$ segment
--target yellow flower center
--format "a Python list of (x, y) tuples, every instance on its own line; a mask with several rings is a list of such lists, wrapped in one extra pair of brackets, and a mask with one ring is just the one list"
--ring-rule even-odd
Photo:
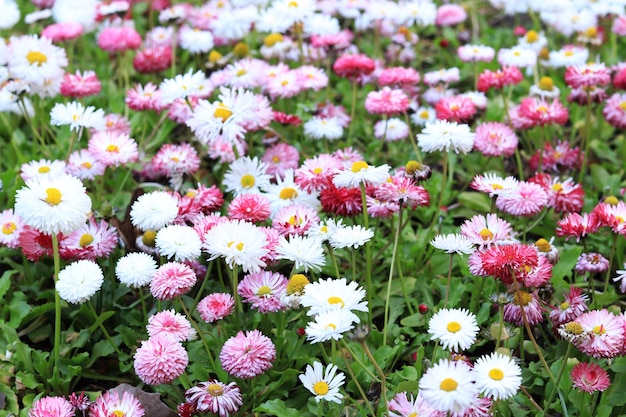
[(489, 230), (490, 229), (484, 228), (479, 232), (479, 234), (483, 240), (484, 241), (490, 240), (494, 238), (494, 233)]
[(546, 60), (549, 59), (550, 53), (548, 48), (547, 47), (543, 47), (545, 48), (542, 48), (539, 54), (539, 58)]
[(455, 321), (448, 323), (447, 328), (448, 331), (452, 333), (455, 333), (461, 330), (461, 325), (457, 322), (453, 322)]
[(573, 56), (574, 54), (574, 52), (570, 50), (566, 51), (564, 54), (564, 56), (569, 57)]
[(336, 330), (336, 325), (332, 323), (330, 323), (325, 326), (325, 330), (329, 329)]
[(232, 112), (227, 106), (220, 102), (214, 111), (213, 115), (216, 119), (220, 119), (222, 123), (226, 122), (227, 119), (231, 117), (233, 113)]
[(440, 384), (440, 389), (447, 392), (451, 392), (456, 390), (458, 386), (458, 384), (454, 379), (450, 378), (445, 378)]
[(278, 33), (272, 33), (264, 38), (264, 43), (267, 48), (274, 46), (276, 43), (284, 41), (283, 40), (283, 38), (282, 34)]
[(272, 291), (270, 287), (266, 285), (264, 285), (260, 287), (257, 293), (258, 296), (263, 296), (268, 295), (272, 293)]
[(181, 160), (177, 157), (173, 156), (170, 158), (170, 162), (171, 161), (175, 163), (181, 162), (179, 161)]
[(222, 386), (218, 384), (214, 383), (207, 385), (207, 391), (210, 395), (215, 396), (220, 396), (224, 394), (224, 391)]
[(420, 162), (413, 160), (409, 160), (405, 165), (405, 170), (408, 175), (414, 175), (416, 171), (420, 170), (422, 166)]
[(249, 53), (249, 48), (245, 43), (241, 42), (238, 42), (233, 49), (233, 53), (236, 57), (241, 58), (246, 57)]
[(328, 303), (333, 305), (338, 304), (340, 304), (342, 308), (345, 307), (345, 304), (343, 300), (339, 297), (335, 296), (332, 296), (327, 299)]
[(47, 56), (44, 54), (38, 51), (30, 51), (26, 56), (26, 58), (29, 62), (31, 65), (35, 65), (40, 66), (45, 63), (47, 62)]
[(585, 32), (585, 36), (589, 38), (594, 38), (596, 37), (598, 33), (596, 27), (589, 27)]
[(119, 153), (119, 148), (117, 145), (111, 144), (107, 146), (106, 151), (106, 152), (115, 153)]
[(554, 83), (551, 77), (543, 76), (540, 80), (538, 84), (539, 89), (543, 90), (544, 91), (552, 91), (554, 88)]
[(598, 325), (594, 327), (592, 331), (593, 331), (594, 334), (598, 335), (602, 335), (606, 333), (606, 330), (603, 325)]
[(239, 77), (244, 75), (248, 72), (246, 70), (242, 68), (243, 69), (239, 69), (236, 73), (236, 76)]
[(288, 7), (291, 8), (296, 8), (298, 7), (298, 3), (296, 1), (292, 1), (288, 3)]
[(279, 197), (284, 200), (290, 200), (296, 198), (298, 195), (297, 191), (293, 188), (290, 187), (286, 187), (281, 190), (279, 194)]
[(314, 174), (318, 175), (322, 173), (322, 168), (318, 167), (316, 168), (314, 168), (313, 171)]
[(491, 379), (498, 381), (502, 380), (504, 378), (504, 374), (501, 369), (495, 368), (493, 369), (491, 369), (488, 374)]
[(353, 173), (357, 173), (363, 170), (368, 168), (370, 166), (364, 161), (357, 161), (352, 164), (351, 170)]
[(50, 172), (50, 167), (46, 166), (40, 166), (38, 170), (39, 173), (44, 174)]
[(150, 230), (143, 233), (142, 238), (142, 243), (147, 246), (152, 247), (155, 245), (156, 231), (154, 231)]
[(116, 410), (112, 412), (113, 417), (125, 417), (126, 414), (122, 411), (120, 410)]
[(290, 295), (300, 293), (304, 290), (304, 287), (310, 283), (310, 282), (306, 276), (302, 274), (294, 274), (290, 279), (288, 283), (286, 288), (286, 292)]
[(428, 111), (424, 110), (418, 114), (421, 119), (428, 119), (430, 115)]
[(246, 188), (250, 188), (254, 186), (255, 184), (255, 178), (251, 175), (247, 174), (243, 176), (242, 175), (241, 182), (242, 187)]
[(86, 161), (82, 163), (81, 166), (82, 167), (86, 169), (90, 169), (92, 168), (92, 164), (90, 162)]
[[(243, 242), (240, 242), (235, 245), (235, 246), (237, 250), (242, 251), (244, 247), (245, 246)], [(229, 248), (231, 248), (235, 242), (236, 241), (232, 241), (227, 244), (228, 249)]]
[(10, 235), (14, 233), (17, 228), (17, 227), (16, 223), (12, 222), (7, 222), (9, 223), (5, 223), (2, 228), (2, 233), (6, 235)]
[(210, 63), (214, 64), (218, 62), (219, 60), (223, 58), (223, 55), (219, 52), (215, 50), (212, 50), (209, 54), (209, 55), (208, 59)]
[(583, 329), (581, 325), (578, 323), (574, 322), (570, 322), (566, 324), (565, 325), (565, 330), (570, 334), (575, 335), (579, 335), (583, 333)]
[[(614, 206), (618, 204), (619, 200), (614, 196), (607, 196), (603, 201), (603, 202), (612, 206)], [(626, 105), (624, 106), (626, 107)], [(624, 109), (626, 110), (626, 108)]]
[(563, 188), (562, 184), (556, 183), (551, 186), (553, 187), (551, 187), (554, 192), (560, 192), (564, 189)]
[(535, 245), (541, 253), (542, 251), (543, 253), (550, 252), (551, 248), (551, 246), (549, 242), (545, 239), (541, 238), (536, 241)]
[(526, 41), (529, 43), (534, 43), (538, 41), (539, 39), (539, 35), (536, 31), (532, 30), (529, 30), (526, 34)]
[(562, 310), (566, 310), (570, 305), (570, 303), (566, 301), (560, 304), (560, 309)]
[(329, 388), (328, 384), (324, 381), (319, 381), (313, 385), (313, 389), (316, 394), (321, 396), (325, 395), (329, 392)]
[(545, 113), (549, 110), (548, 109), (546, 106), (542, 105), (540, 106), (538, 106), (537, 109), (538, 112)]
[(520, 291), (516, 292), (514, 296), (514, 303), (519, 306), (519, 305), (524, 306), (528, 305), (532, 300), (532, 295), (524, 291), (520, 290)]
[(493, 190), (502, 190), (505, 188), (502, 185), (498, 184), (492, 184), (491, 186)]
[(83, 234), (79, 240), (79, 246), (81, 247), (85, 247), (92, 243), (94, 239), (92, 235), (88, 234)]
[(53, 205), (58, 205), (61, 201), (62, 195), (60, 191), (56, 188), (49, 188), (47, 189), (46, 190), (46, 198), (45, 200), (48, 204)]

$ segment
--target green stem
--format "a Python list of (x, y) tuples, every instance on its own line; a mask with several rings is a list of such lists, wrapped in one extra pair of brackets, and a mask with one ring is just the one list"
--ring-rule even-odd
[[(53, 376), (53, 380), (59, 381), (59, 368), (60, 358), (61, 336), (61, 300), (58, 292), (55, 288), (54, 292), (55, 296), (55, 316), (54, 339), (54, 351), (53, 355), (54, 361)], [(60, 260), (58, 236), (56, 234), (52, 234), (53, 257), (54, 267), (54, 279), (55, 285), (58, 280), (60, 269)]]
[(375, 381), (379, 381), (379, 379), (375, 374), (371, 372), (361, 360), (354, 352), (349, 346), (344, 338), (340, 339), (344, 347), (348, 352), (353, 360), (357, 363), (370, 378)]
[(591, 92), (587, 90), (587, 103), (585, 121), (585, 127), (584, 146), (580, 146), (583, 151), (583, 160), (580, 172), (579, 174), (578, 183), (582, 184), (587, 169), (587, 165), (589, 149), (589, 144), (591, 141)]
[(355, 384), (364, 402), (368, 408), (371, 416), (375, 416), (376, 414), (369, 401), (363, 389), (351, 368), (345, 356), (341, 355), (345, 364), (345, 366), (352, 380)]
[(241, 301), (239, 297), (238, 290), (238, 264), (233, 264), (231, 275), (231, 285), (234, 299), (235, 303), (235, 309), (234, 316), (236, 327), (240, 329), (240, 315), (243, 309)]
[(325, 244), (334, 267), (335, 273), (335, 277), (338, 278), (340, 277), (338, 265), (336, 259), (333, 248), (332, 247), (328, 241), (326, 241)]
[[(368, 316), (370, 329), (372, 327), (373, 312), (372, 301), (374, 290), (372, 280), (372, 258), (370, 241), (369, 241), (364, 244), (366, 263), (366, 287), (368, 306), (370, 310), (370, 314)], [(367, 210), (366, 190), (364, 182), (360, 182), (360, 186), (362, 202), (364, 228), (369, 229), (369, 218)]]
[(416, 137), (413, 132), (411, 125), (411, 122), (408, 114), (405, 110), (404, 115), (405, 117), (405, 121), (408, 127), (409, 131), (409, 138), (412, 146), (416, 155), (417, 161), (421, 163), (422, 161), (421, 155), (417, 146), (416, 139)]
[(202, 331), (186, 307), (182, 298), (183, 297), (178, 297), (178, 301), (180, 304), (183, 311), (187, 317), (190, 323), (194, 328), (204, 347), (207, 354), (208, 359), (213, 368), (213, 372), (217, 373), (218, 369), (217, 366), (207, 342), (206, 338), (204, 336)]
[(556, 379), (556, 384), (552, 389), (548, 398), (544, 405), (544, 412), (547, 416), (547, 412), (557, 390), (557, 386), (561, 379), (564, 374), (565, 370), (567, 366), (567, 361), (571, 351), (572, 344), (568, 342), (566, 352), (563, 358), (563, 362), (560, 369)]
[(616, 250), (617, 242), (617, 240), (619, 236), (618, 234), (614, 234), (609, 260), (609, 266), (607, 269), (604, 286), (603, 292), (606, 293), (608, 289), (610, 280), (613, 263), (614, 258)]
[(87, 300), (86, 304), (87, 304), (88, 308), (94, 317), (98, 326), (101, 330), (109, 343), (113, 348), (117, 354), (119, 359), (122, 355), (122, 353), (119, 349), (115, 343), (111, 338), (107, 330), (103, 324), (101, 320), (99, 320), (99, 316), (90, 300)]
[(397, 255), (399, 237), (401, 229), (402, 223), (402, 216), (403, 212), (404, 202), (401, 202), (399, 207), (398, 220), (396, 231), (394, 238), (394, 245), (392, 251), (392, 255), (388, 279), (386, 295), (385, 300), (384, 315), (383, 336), (383, 346), (387, 345), (387, 336), (389, 313), (389, 309), (391, 292), (391, 288), (396, 257)]
[(450, 256), (449, 268), (446, 286), (446, 289), (444, 303), (444, 308), (447, 308), (447, 306), (449, 298), (449, 294), (451, 286), (451, 282), (453, 263), (454, 255), (453, 252)]
[(356, 123), (355, 118), (356, 107), (358, 87), (356, 77), (351, 84), (353, 84), (352, 95), (351, 111), (350, 116), (350, 122), (347, 141), (347, 145), (348, 147), (352, 146), (353, 138), (353, 133), (354, 127)]

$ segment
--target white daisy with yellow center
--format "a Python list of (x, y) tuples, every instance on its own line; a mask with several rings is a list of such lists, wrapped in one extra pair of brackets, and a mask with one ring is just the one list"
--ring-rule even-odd
[(331, 364), (324, 369), (323, 365), (319, 362), (314, 362), (313, 367), (308, 364), (305, 373), (299, 376), (301, 382), (315, 397), (316, 402), (323, 400), (341, 403), (343, 396), (339, 391), (339, 387), (343, 385), (345, 378), (345, 374), (336, 371), (338, 369), (335, 365)]
[(476, 316), (466, 309), (442, 309), (432, 316), (429, 322), (429, 326), (428, 331), (431, 335), (431, 340), (439, 340), (439, 343), (446, 349), (457, 352), (460, 350), (467, 350), (475, 341), (479, 329), (477, 325)]
[(521, 385), (521, 367), (510, 357), (497, 352), (491, 354), (483, 356), (476, 360), (474, 367), (474, 371), (477, 389), (487, 397), (497, 400), (506, 399), (515, 395)]

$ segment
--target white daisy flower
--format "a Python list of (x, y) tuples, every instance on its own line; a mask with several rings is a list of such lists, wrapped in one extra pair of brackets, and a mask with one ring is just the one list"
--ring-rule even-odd
[(297, 271), (302, 267), (306, 273), (310, 269), (319, 271), (325, 264), (325, 259), (321, 242), (317, 239), (308, 237), (293, 235), (288, 238), (281, 236), (275, 250), (276, 252), (276, 259), (285, 259), (294, 262), (294, 267)]
[(434, 122), (426, 124), (421, 134), (417, 134), (418, 144), (422, 151), (429, 153), (436, 151), (452, 151), (465, 154), (472, 150), (474, 142), (474, 133), (470, 132), (469, 126), (465, 124), (459, 124), (442, 120), (438, 120)]
[(0, 10), (2, 10), (2, 13), (0, 17), (0, 30), (11, 29), (20, 19), (20, 12), (19, 8), (17, 4), (14, 0), (0, 0)]
[(304, 20), (303, 33), (307, 36), (311, 36), (315, 35), (320, 36), (334, 35), (339, 33), (341, 31), (341, 27), (337, 18), (328, 15), (323, 13), (312, 13)]
[(58, 278), (55, 287), (62, 299), (73, 304), (81, 304), (89, 300), (101, 287), (104, 281), (104, 275), (99, 265), (93, 261), (89, 260), (80, 260), (66, 266), (64, 269), (59, 272)]
[(336, 310), (328, 311), (315, 315), (312, 322), (308, 322), (305, 332), (307, 336), (307, 341), (314, 343), (324, 342), (332, 339), (337, 340), (341, 339), (344, 333), (353, 329), (354, 327), (354, 314), (346, 310)]
[(200, 96), (204, 95), (206, 87), (206, 79), (204, 74), (201, 70), (194, 73), (190, 70), (186, 73), (177, 75), (172, 79), (166, 79), (162, 81), (159, 87), (159, 91), (161, 92), (161, 101), (166, 104), (172, 104), (176, 99), (185, 98), (195, 95)]
[(303, 124), (305, 137), (306, 136), (313, 139), (320, 139), (335, 140), (340, 139), (343, 135), (343, 128), (340, 121), (336, 118), (326, 118), (319, 116), (315, 116)]
[(477, 325), (476, 316), (466, 309), (442, 309), (433, 315), (429, 321), (428, 331), (431, 335), (431, 340), (439, 340), (440, 344), (446, 349), (457, 352), (460, 350), (466, 350), (475, 342), (479, 329)]
[(390, 167), (385, 164), (378, 167), (369, 165), (364, 161), (357, 161), (352, 164), (351, 169), (343, 169), (338, 171), (333, 178), (333, 184), (337, 187), (349, 188), (358, 187), (361, 183), (365, 183), (369, 185), (376, 185), (385, 182), (389, 177), (389, 173)]
[(444, 251), (449, 254), (457, 253), (462, 256), (464, 254), (470, 254), (474, 252), (474, 247), (472, 242), (465, 235), (453, 233), (455, 234), (438, 235), (429, 243), (436, 248)]
[(308, 364), (304, 374), (298, 377), (306, 389), (315, 395), (316, 403), (322, 400), (340, 403), (343, 396), (339, 391), (339, 387), (343, 385), (346, 376), (342, 372), (337, 373), (337, 367), (331, 364), (327, 366), (325, 371), (323, 365), (319, 362), (314, 362), (313, 367)]
[(65, 104), (61, 103), (56, 103), (50, 112), (51, 124), (56, 126), (69, 125), (71, 130), (76, 132), (84, 128), (100, 130), (105, 129), (106, 124), (104, 111), (91, 106), (86, 107), (77, 101), (73, 101)]
[(130, 213), (131, 221), (133, 225), (142, 231), (153, 230), (158, 230), (171, 223), (175, 220), (178, 214), (178, 199), (171, 194), (163, 191), (155, 191), (141, 195), (133, 204)]
[(367, 229), (359, 225), (354, 225), (352, 226), (346, 226), (337, 228), (329, 237), (329, 244), (335, 249), (339, 249), (349, 247), (356, 249), (360, 247), (373, 238), (374, 233), (371, 229)]
[(276, 176), (276, 183), (267, 185), (264, 189), (264, 195), (268, 198), (273, 215), (277, 213), (281, 208), (292, 204), (299, 203), (318, 210), (321, 205), (317, 198), (317, 193), (309, 193), (301, 189), (294, 181), (294, 169), (287, 169), (284, 174), (284, 178), (280, 178), (280, 176)]
[(412, 123), (418, 126), (425, 126), (426, 124), (435, 122), (437, 120), (436, 115), (436, 110), (432, 107), (420, 107), (410, 116)]
[(79, 228), (86, 222), (91, 210), (91, 199), (86, 193), (85, 188), (80, 180), (68, 174), (62, 174), (53, 178), (43, 177), (38, 177), (27, 180), (25, 186), (16, 192), (15, 214), (21, 217), (24, 222), (31, 227), (43, 233), (51, 235), (61, 233), (66, 235)]
[(41, 10), (37, 10), (26, 15), (25, 15), (24, 19), (24, 23), (28, 24), (29, 25), (38, 21), (47, 19), (52, 16), (52, 11), (49, 9), (43, 9)]
[(50, 160), (42, 159), (37, 161), (32, 161), (28, 163), (22, 164), (20, 171), (20, 175), (24, 181), (36, 177), (47, 177), (51, 178), (65, 173), (67, 165), (64, 161), (58, 160)]
[(408, 137), (409, 131), (408, 125), (403, 121), (397, 118), (390, 118), (387, 120), (382, 120), (377, 122), (374, 127), (374, 136), (378, 139), (383, 139), (387, 141), (397, 141), (402, 140)]
[(194, 260), (200, 256), (201, 252), (202, 243), (198, 234), (192, 227), (184, 225), (169, 225), (164, 227), (157, 232), (155, 243), (160, 255), (172, 258), (176, 261), (182, 262)]
[(526, 68), (533, 67), (537, 61), (537, 52), (525, 46), (515, 46), (511, 48), (501, 48), (498, 52), (497, 59), (501, 66), (515, 66), (521, 68)]
[(309, 237), (317, 239), (322, 243), (328, 241), (330, 237), (338, 230), (344, 227), (342, 219), (328, 219), (312, 225), (307, 231), (306, 234)]
[(192, 54), (207, 53), (214, 47), (214, 39), (212, 33), (209, 31), (192, 28), (188, 26), (183, 26), (179, 32), (179, 40), (181, 48), (188, 51)]
[[(330, 278), (326, 280), (322, 279), (306, 286), (304, 294), (301, 298), (301, 306), (310, 308), (306, 315), (315, 315), (330, 311), (335, 311), (339, 310), (368, 312), (367, 301), (363, 301), (366, 295), (365, 290), (354, 281), (348, 282), (346, 278), (334, 279)], [(360, 319), (353, 313), (355, 323), (359, 323)]]
[(157, 263), (151, 255), (143, 252), (137, 252), (133, 253), (130, 253), (119, 259), (115, 268), (115, 275), (120, 282), (132, 288), (137, 288), (145, 286), (149, 284), (157, 270)]
[(234, 220), (217, 224), (204, 234), (202, 241), (205, 242), (203, 246), (210, 256), (209, 260), (213, 260), (219, 257), (223, 257), (228, 265), (232, 268), (236, 264), (241, 266), (244, 272), (258, 272), (267, 264), (262, 260), (269, 252), (267, 239), (265, 233), (258, 227), (250, 223), (239, 220)]
[(30, 83), (38, 84), (43, 79), (53, 79), (63, 75), (64, 71), (63, 68), (67, 66), (68, 62), (66, 54), (64, 49), (53, 45), (51, 40), (47, 38), (40, 38), (36, 35), (23, 35), (25, 36), (12, 37), (9, 46), (9, 57), (8, 55), (9, 71), (13, 78), (18, 78)]
[(516, 394), (522, 382), (520, 366), (510, 357), (495, 352), (490, 355), (485, 355), (476, 360), (473, 368), (477, 387), (480, 392), (494, 400), (508, 399)]
[(439, 411), (445, 412), (449, 412), (460, 415), (472, 404), (477, 395), (478, 391), (474, 383), (474, 375), (472, 369), (464, 361), (452, 361), (443, 359), (429, 369), (422, 377), (419, 382), (419, 386), (420, 392), (425, 400), (434, 408)]
[(223, 183), (227, 191), (233, 192), (235, 196), (248, 193), (259, 193), (261, 189), (269, 186), (272, 176), (266, 173), (267, 165), (256, 157), (252, 158), (245, 156), (234, 161), (229, 167), (224, 176)]

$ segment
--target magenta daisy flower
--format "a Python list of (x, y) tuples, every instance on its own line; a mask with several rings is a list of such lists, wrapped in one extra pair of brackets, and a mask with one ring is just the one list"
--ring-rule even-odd
[(537, 214), (546, 207), (548, 200), (548, 195), (540, 185), (528, 182), (519, 182), (516, 187), (498, 195), (496, 202), (496, 207), (503, 212), (516, 216), (532, 216)]
[(582, 253), (579, 257), (574, 269), (578, 274), (583, 275), (588, 272), (592, 274), (606, 271), (609, 267), (609, 262), (606, 258), (601, 255), (597, 253)]
[(304, 235), (311, 226), (318, 224), (320, 221), (317, 210), (304, 204), (295, 203), (281, 208), (274, 216), (272, 220), (272, 227), (276, 229), (282, 236), (297, 235)]
[(246, 194), (240, 194), (233, 199), (228, 207), (228, 217), (234, 220), (242, 220), (254, 223), (261, 223), (270, 218), (271, 212), (270, 201), (264, 195), (253, 193), (248, 193)]
[(230, 294), (224, 293), (213, 293), (205, 297), (198, 303), (197, 308), (198, 311), (203, 320), (208, 323), (212, 323), (225, 317), (233, 313), (235, 303), (233, 298)]
[(474, 148), (486, 156), (502, 156), (507, 157), (513, 155), (518, 144), (518, 138), (511, 128), (502, 123), (496, 122), (485, 122), (476, 127), (475, 134)]
[(565, 296), (565, 300), (550, 312), (550, 319), (552, 320), (554, 328), (556, 328), (563, 324), (573, 321), (588, 309), (587, 302), (589, 301), (589, 297), (583, 293), (581, 288), (577, 287), (571, 287), (569, 292)]
[(512, 244), (510, 245), (504, 245), (494, 246), (485, 251), (480, 254), (483, 269), (487, 275), (492, 275), (498, 279), (502, 280), (505, 284), (509, 285), (514, 282), (514, 277), (519, 280), (526, 272), (538, 265), (539, 259), (536, 249), (532, 245), (520, 244)]
[(239, 387), (233, 382), (227, 384), (214, 380), (200, 383), (185, 392), (185, 397), (188, 403), (192, 404), (194, 409), (204, 413), (209, 412), (213, 414), (217, 414), (221, 417), (227, 417), (231, 414), (236, 413), (243, 402)]
[(615, 93), (610, 97), (606, 100), (604, 109), (603, 110), (603, 114), (608, 123), (617, 128), (622, 129), (626, 127), (626, 93)]
[(67, 238), (63, 239), (60, 249), (61, 256), (65, 259), (84, 259), (95, 260), (96, 258), (107, 257), (117, 246), (119, 240), (116, 229), (103, 220), (98, 222), (93, 218), (91, 218), (85, 225), (71, 233)]
[(513, 297), (513, 301), (504, 306), (504, 320), (518, 326), (523, 326), (524, 322), (522, 312), (522, 307), (529, 325), (533, 326), (543, 321), (542, 310), (536, 293), (530, 293), (520, 290), (515, 293)]
[(387, 116), (405, 112), (409, 107), (409, 100), (406, 94), (401, 89), (392, 89), (388, 87), (384, 87), (381, 91), (373, 91), (368, 94), (365, 101), (365, 107), (369, 114), (382, 114)]
[(176, 262), (168, 262), (157, 269), (150, 283), (150, 290), (153, 296), (160, 300), (170, 300), (179, 296), (187, 292), (195, 285), (197, 278), (195, 272), (188, 265)]
[(556, 235), (560, 237), (562, 236), (566, 236), (566, 240), (572, 237), (576, 237), (577, 243), (582, 238), (591, 233), (594, 233), (601, 225), (600, 220), (596, 214), (592, 212), (593, 213), (583, 213), (582, 215), (577, 213), (569, 213), (557, 223)]
[(88, 149), (95, 158), (107, 166), (117, 166), (136, 161), (138, 157), (137, 143), (127, 135), (108, 131), (102, 131), (93, 135), (89, 141)]
[(587, 63), (583, 64), (577, 65), (567, 67), (564, 75), (566, 84), (571, 88), (592, 87), (599, 87), (608, 85), (611, 80), (610, 72), (603, 63)]
[(480, 215), (476, 215), (462, 224), (460, 230), (461, 234), (468, 238), (472, 243), (481, 247), (489, 246), (499, 241), (512, 238), (512, 229), (510, 223), (500, 218), (495, 214), (487, 214), (486, 216)]
[(235, 377), (248, 379), (262, 374), (272, 367), (276, 354), (276, 350), (274, 345), (270, 339), (262, 334), (259, 330), (252, 330), (245, 333), (241, 331), (236, 335), (227, 340), (223, 346), (219, 357), (223, 368), (230, 374)]
[(245, 302), (251, 303), (253, 308), (257, 309), (262, 313), (273, 312), (280, 311), (284, 309), (281, 299), (285, 293), (288, 280), (282, 274), (268, 271), (261, 271), (257, 273), (246, 274), (238, 287), (238, 292), (242, 297)]
[(573, 367), (570, 376), (574, 387), (584, 392), (593, 393), (597, 391), (605, 391), (609, 386), (611, 382), (607, 371), (595, 363), (588, 363), (580, 362)]
[(462, 123), (469, 123), (476, 114), (477, 110), (476, 106), (470, 98), (459, 95), (456, 96), (444, 97), (439, 100), (435, 106), (435, 110), (437, 119), (451, 122)]
[(162, 334), (159, 334), (143, 342), (134, 355), (134, 368), (137, 375), (144, 383), (151, 385), (167, 384), (180, 376), (185, 370), (188, 364), (188, 355), (182, 344), (170, 336)]
[(277, 175), (284, 179), (286, 171), (290, 169), (294, 170), (298, 168), (300, 156), (298, 150), (294, 146), (284, 143), (277, 143), (266, 150), (265, 154), (262, 156), (261, 161), (265, 163), (266, 165), (265, 173), (273, 177)]

